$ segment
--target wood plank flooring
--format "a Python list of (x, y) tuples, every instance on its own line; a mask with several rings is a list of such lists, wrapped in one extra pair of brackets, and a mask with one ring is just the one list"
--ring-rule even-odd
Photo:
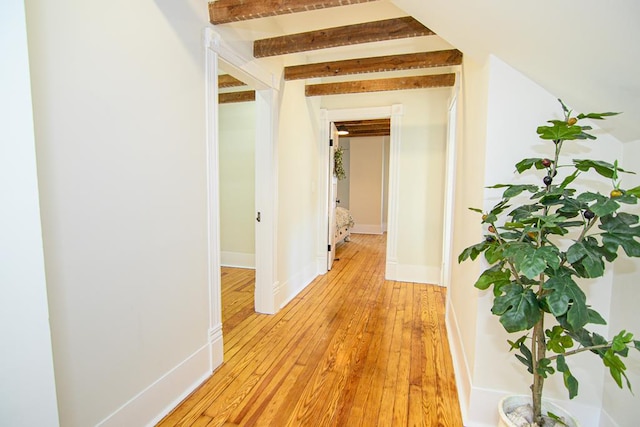
[(277, 314), (272, 316), (253, 313), (253, 270), (223, 269), (223, 329), (226, 360), (213, 375), (157, 425), (164, 427), (175, 426), (211, 427), (224, 426), (386, 426), (460, 427), (462, 422), (444, 321), (445, 289), (435, 286), (384, 280), (385, 252), (385, 236), (369, 235), (352, 235), (352, 240), (339, 246), (336, 253), (337, 260), (329, 273), (318, 278)]

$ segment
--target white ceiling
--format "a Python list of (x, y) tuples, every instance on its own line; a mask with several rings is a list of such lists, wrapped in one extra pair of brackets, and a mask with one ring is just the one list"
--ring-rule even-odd
[(640, 2), (633, 0), (538, 0), (529, 2), (509, 0), (391, 0), (398, 6), (413, 16), (468, 56), (481, 61), (492, 53), (563, 100), (576, 111), (585, 112), (619, 111), (624, 113), (603, 123), (611, 133), (624, 142), (640, 140), (640, 24)]
[(625, 113), (602, 124), (623, 142), (640, 140), (640, 0), (538, 0), (531, 2), (507, 0), (381, 0), (364, 3), (221, 25), (249, 45), (253, 40), (351, 24), (411, 15), (439, 35), (335, 48), (285, 56), (282, 60), (288, 65), (303, 61), (316, 62), (349, 58), (456, 48), (475, 61), (485, 61), (490, 54), (495, 55), (560, 98), (577, 111), (584, 112), (620, 111)]

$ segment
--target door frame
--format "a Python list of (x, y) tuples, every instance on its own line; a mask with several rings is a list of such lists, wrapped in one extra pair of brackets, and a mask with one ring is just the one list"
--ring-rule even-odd
[(395, 280), (397, 276), (397, 249), (398, 223), (399, 163), (401, 144), (401, 121), (403, 113), (403, 104), (394, 104), (389, 106), (377, 107), (327, 110), (328, 109), (320, 109), (321, 131), (318, 150), (320, 159), (318, 181), (322, 186), (318, 192), (319, 197), (318, 204), (320, 208), (318, 228), (318, 244), (317, 266), (318, 274), (325, 274), (327, 270), (327, 250), (330, 243), (326, 232), (328, 225), (329, 214), (328, 209), (330, 173), (332, 173), (329, 162), (329, 143), (331, 126), (331, 122), (353, 120), (364, 120), (384, 118), (390, 118), (391, 125), (390, 140), (389, 171), (389, 187), (387, 221), (388, 220), (385, 276), (386, 280)]
[(260, 313), (273, 314), (279, 310), (281, 304), (276, 270), (277, 262), (277, 207), (278, 203), (277, 184), (277, 112), (278, 86), (273, 75), (245, 58), (226, 42), (212, 28), (205, 28), (203, 36), (205, 51), (206, 128), (208, 255), (209, 323), (208, 329), (211, 367), (212, 371), (223, 362), (223, 344), (221, 302), (219, 193), (218, 122), (218, 61), (222, 60), (234, 68), (246, 82), (255, 88), (256, 97), (255, 208), (260, 214), (260, 222), (255, 223), (256, 259), (255, 310)]

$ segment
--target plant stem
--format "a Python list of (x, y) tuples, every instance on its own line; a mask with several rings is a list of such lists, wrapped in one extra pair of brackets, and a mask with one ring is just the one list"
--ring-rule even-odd
[(531, 388), (532, 392), (533, 416), (533, 420), (537, 425), (542, 426), (544, 425), (541, 408), (544, 379), (538, 372), (539, 362), (545, 357), (546, 351), (546, 346), (544, 332), (544, 316), (541, 316), (540, 320), (534, 325), (532, 341), (533, 367), (533, 383)]
[[(566, 357), (586, 351), (589, 351), (601, 349), (607, 349), (611, 347), (612, 346), (612, 342), (608, 342), (610, 343), (605, 344), (583, 347), (563, 353), (562, 355)], [(548, 358), (548, 360), (553, 360), (557, 359), (559, 355), (555, 355)]]

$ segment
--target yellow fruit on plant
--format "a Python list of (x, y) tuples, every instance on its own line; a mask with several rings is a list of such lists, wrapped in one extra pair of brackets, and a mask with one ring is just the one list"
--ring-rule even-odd
[(572, 126), (576, 124), (577, 123), (577, 119), (574, 117), (567, 119), (567, 121), (568, 125)]
[(623, 192), (621, 190), (617, 189), (613, 189), (610, 193), (610, 197), (612, 198), (616, 198), (622, 196), (623, 194)]

